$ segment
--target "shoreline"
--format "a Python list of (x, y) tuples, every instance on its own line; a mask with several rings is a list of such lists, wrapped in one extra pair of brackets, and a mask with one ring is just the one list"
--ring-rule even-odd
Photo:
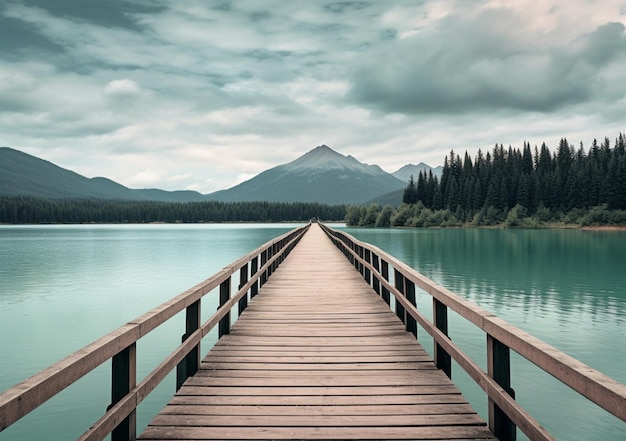
[(626, 231), (626, 226), (608, 225), (604, 226), (582, 226), (578, 229), (584, 230), (593, 231)]

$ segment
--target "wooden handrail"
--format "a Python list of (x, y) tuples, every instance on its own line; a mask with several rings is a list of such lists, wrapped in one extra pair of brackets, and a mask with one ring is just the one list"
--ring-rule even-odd
[[(228, 315), (233, 307), (250, 292), (255, 295), (260, 280), (266, 280), (298, 242), (302, 236), (309, 228), (310, 224), (295, 229), (271, 240), (227, 266), (209, 278), (61, 360), (0, 394), (0, 432), (105, 362), (114, 358), (135, 345), (138, 340), (186, 308), (197, 307), (201, 298), (222, 285), (231, 282), (231, 276), (238, 271), (243, 276), (242, 268), (250, 266), (253, 272), (250, 277), (240, 281), (238, 291), (231, 297), (203, 324), (185, 338), (181, 345), (177, 348), (137, 385), (132, 384), (128, 391), (109, 407), (103, 417), (87, 430), (79, 440), (101, 440), (113, 431), (112, 439), (118, 438), (113, 430), (129, 418), (134, 420), (133, 415), (139, 403), (178, 365), (199, 345), (201, 340), (222, 320)], [(118, 435), (120, 439), (136, 439), (134, 423), (130, 423), (127, 433)], [(134, 360), (127, 374), (133, 379), (136, 374)], [(266, 256), (262, 265), (258, 266), (259, 256)]]
[[(493, 366), (509, 363), (494, 357), (494, 348), (504, 347), (508, 358), (508, 348), (521, 355), (549, 374), (621, 420), (626, 421), (626, 386), (514, 326), (436, 283), (376, 246), (358, 240), (346, 233), (335, 230), (321, 224), (327, 235), (364, 276), (377, 292), (390, 292), (405, 314), (402, 318), (408, 326), (407, 317), (414, 319), (431, 335), (438, 349), (454, 359), (487, 394), (490, 401), (490, 427), (500, 439), (514, 439), (515, 435), (508, 435), (498, 432), (502, 421), (495, 415), (499, 411), (532, 440), (553, 440), (552, 436), (514, 400), (512, 391), (492, 372), (485, 372), (447, 337), (447, 332), (428, 320), (415, 306), (415, 297), (411, 300), (404, 294), (406, 286), (417, 286), (433, 297), (433, 302), (451, 309), (486, 333), (489, 341), (488, 358)], [(387, 265), (391, 265), (398, 276), (394, 278), (397, 285), (400, 277), (404, 286), (395, 286), (389, 283), (388, 271), (381, 271)], [(363, 250), (369, 250), (370, 259), (364, 258)], [(436, 322), (437, 311), (435, 305), (433, 317)], [(504, 432), (510, 432), (510, 428), (503, 428)]]

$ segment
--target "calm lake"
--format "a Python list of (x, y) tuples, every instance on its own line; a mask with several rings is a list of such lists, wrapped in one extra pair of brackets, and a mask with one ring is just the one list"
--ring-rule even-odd
[[(4, 390), (201, 281), (244, 254), (296, 225), (80, 225), (76, 226), (0, 226), (0, 390)], [(626, 233), (564, 230), (408, 229), (346, 229), (354, 236), (379, 246), (446, 287), (492, 311), (513, 324), (625, 384), (626, 379)], [(559, 440), (626, 439), (626, 424), (578, 396), (519, 356), (513, 355), (512, 383), (518, 400)], [(74, 439), (101, 416), (109, 402), (110, 366), (109, 362), (0, 434), (0, 441), (43, 439), (52, 441)], [(138, 381), (178, 344), (184, 328), (182, 315), (138, 342)], [(485, 335), (452, 313), (449, 325), (451, 338), (486, 369)], [(175, 381), (172, 375), (138, 409), (138, 427), (140, 431), (173, 394)], [(453, 379), (478, 411), (486, 418), (486, 396), (458, 367), (453, 365)], [(432, 308), (429, 297), (418, 293), (418, 306), (429, 316)], [(216, 308), (217, 300), (203, 300), (203, 321)], [(425, 348), (432, 352), (432, 341), (423, 330), (419, 335)], [(214, 334), (203, 341), (203, 353), (209, 350)]]

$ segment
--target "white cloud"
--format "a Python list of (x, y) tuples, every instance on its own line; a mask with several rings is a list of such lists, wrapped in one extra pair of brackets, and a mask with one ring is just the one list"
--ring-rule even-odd
[(116, 97), (128, 97), (133, 96), (139, 94), (140, 90), (139, 86), (136, 82), (129, 79), (116, 79), (111, 81), (105, 86), (104, 91), (105, 95)]

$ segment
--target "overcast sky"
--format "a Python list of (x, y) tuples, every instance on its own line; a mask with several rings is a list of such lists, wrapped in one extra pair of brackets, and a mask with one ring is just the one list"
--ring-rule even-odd
[(427, 1), (215, 0), (1, 0), (0, 5), (0, 145), (13, 147), (90, 177), (105, 176), (132, 188), (191, 189), (206, 193), (234, 185), (272, 166), (291, 161), (321, 144), (392, 172), (407, 163), (441, 164), (451, 149), (461, 153), (491, 150), (496, 143), (518, 147), (525, 141), (555, 149), (560, 138), (588, 147), (593, 139), (614, 138), (626, 130), (626, 1), (608, 0), (445, 0)]

